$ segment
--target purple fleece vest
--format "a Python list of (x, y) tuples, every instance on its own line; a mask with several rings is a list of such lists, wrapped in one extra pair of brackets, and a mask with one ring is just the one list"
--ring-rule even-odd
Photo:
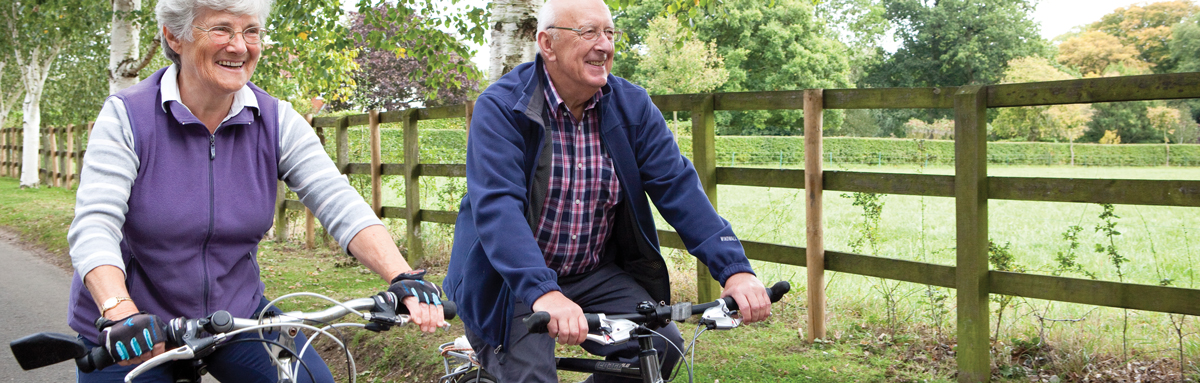
[[(121, 250), (126, 269), (126, 287), (140, 310), (168, 319), (178, 317), (199, 318), (218, 310), (227, 310), (236, 317), (248, 317), (259, 304), (264, 289), (256, 259), (257, 245), (272, 225), (278, 175), (278, 100), (250, 83), (260, 109), (246, 108), (225, 122), (211, 136), (200, 121), (180, 103), (170, 102), (168, 113), (163, 110), (159, 86), (165, 67), (136, 85), (116, 94), (125, 103), (134, 135), (134, 145), (140, 164), (129, 198)], [(70, 327), (95, 342), (98, 334), (93, 324), (100, 314), (90, 294), (76, 273), (72, 286), (73, 301), (69, 309)]]

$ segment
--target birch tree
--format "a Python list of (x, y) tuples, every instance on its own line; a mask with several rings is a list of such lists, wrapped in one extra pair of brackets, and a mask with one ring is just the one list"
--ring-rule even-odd
[(114, 94), (119, 91), (134, 85), (139, 81), (139, 72), (148, 65), (158, 50), (160, 42), (158, 38), (153, 39), (151, 45), (147, 50), (145, 56), (140, 53), (141, 29), (151, 19), (142, 12), (142, 0), (112, 0), (112, 12), (109, 62), (107, 69), (109, 88), (109, 94)]
[(20, 80), (24, 88), (24, 99), (22, 105), (23, 118), (22, 125), (24, 135), (20, 187), (35, 187), (39, 184), (38, 162), (41, 117), (40, 106), (42, 92), (51, 67), (58, 55), (68, 43), (95, 32), (95, 23), (91, 21), (97, 19), (102, 11), (90, 0), (50, 0), (28, 3), (18, 0), (10, 3), (0, 11), (8, 29), (2, 35), (0, 46), (13, 50), (13, 63), (18, 67)]
[(491, 19), (488, 25), (492, 25), (489, 46), (490, 50), (489, 65), (487, 76), (490, 83), (495, 81), (521, 63), (532, 61), (536, 52), (537, 15), (544, 0), (493, 0), (491, 4)]
[(7, 52), (0, 52), (0, 128), (7, 126), (7, 118), (24, 93), (24, 88), (14, 82), (19, 82), (18, 76), (14, 76), (14, 69), (8, 65), (11, 59), (4, 54)]

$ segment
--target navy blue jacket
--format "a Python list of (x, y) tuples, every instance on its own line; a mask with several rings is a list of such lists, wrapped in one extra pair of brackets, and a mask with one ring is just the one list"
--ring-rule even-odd
[[(547, 292), (559, 290), (557, 272), (547, 267), (533, 232), (546, 196), (552, 157), (546, 119), (542, 61), (540, 56), (532, 63), (521, 64), (489, 87), (477, 99), (470, 127), (466, 164), (468, 191), (460, 206), (448, 275), (442, 284), (449, 298), (458, 304), (458, 313), (467, 328), (493, 347), (505, 346), (515, 298), (530, 304)], [(723, 284), (730, 275), (753, 271), (728, 221), (718, 215), (705, 194), (692, 163), (681, 154), (661, 113), (653, 104), (644, 89), (610, 74), (599, 104), (602, 144), (612, 159), (624, 194), (617, 211), (603, 261), (614, 262), (633, 276), (657, 301), (670, 302), (670, 287), (667, 267), (660, 253), (656, 229), (647, 196), (654, 201), (662, 216), (679, 232), (689, 252), (708, 265), (713, 277)]]

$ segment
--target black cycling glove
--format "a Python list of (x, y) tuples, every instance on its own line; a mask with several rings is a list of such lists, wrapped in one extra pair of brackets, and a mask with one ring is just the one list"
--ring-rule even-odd
[(97, 326), (101, 332), (99, 338), (115, 361), (124, 361), (132, 359), (152, 351), (155, 344), (164, 342), (166, 325), (156, 315), (141, 313), (137, 313), (117, 321), (103, 320), (98, 321)]
[(400, 301), (407, 297), (412, 296), (417, 298), (420, 303), (435, 305), (441, 305), (441, 292), (437, 285), (423, 280), (426, 271), (422, 269), (418, 269), (403, 273), (394, 278), (387, 291), (395, 294), (398, 306)]

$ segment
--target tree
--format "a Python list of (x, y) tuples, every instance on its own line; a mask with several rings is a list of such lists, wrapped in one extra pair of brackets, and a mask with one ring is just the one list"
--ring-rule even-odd
[[(682, 94), (708, 92), (725, 83), (729, 75), (723, 64), (723, 59), (717, 54), (715, 44), (711, 42), (707, 44), (698, 40), (682, 27), (674, 15), (659, 16), (650, 22), (648, 32), (649, 38), (645, 39), (645, 53), (637, 65), (637, 72), (632, 80), (645, 87), (650, 94)], [(673, 118), (678, 127), (678, 112), (673, 112)]]
[[(478, 91), (478, 72), (471, 66), (461, 66), (470, 70), (466, 72), (455, 71), (454, 67), (436, 71), (433, 76), (452, 78), (451, 86), (435, 89), (410, 78), (408, 74), (417, 68), (426, 66), (427, 56), (419, 57), (371, 48), (363, 39), (375, 32), (394, 34), (412, 24), (420, 24), (419, 16), (411, 15), (405, 24), (392, 23), (385, 29), (365, 23), (365, 19), (370, 16), (388, 19), (387, 15), (377, 15), (395, 10), (388, 6), (382, 6), (369, 11), (372, 15), (353, 13), (350, 18), (350, 30), (359, 49), (354, 61), (358, 68), (353, 75), (357, 87), (349, 102), (361, 108), (395, 110), (428, 104), (453, 104), (465, 102), (470, 92)], [(442, 54), (456, 58), (452, 61), (461, 64), (468, 61), (451, 51)], [(405, 51), (412, 49), (419, 41), (403, 42), (401, 48)]]
[(708, 92), (725, 83), (729, 75), (723, 64), (723, 59), (717, 54), (715, 43), (706, 44), (689, 35), (682, 27), (673, 14), (656, 18), (650, 22), (648, 31), (650, 38), (646, 39), (645, 53), (637, 65), (637, 72), (633, 77), (634, 81), (647, 89), (650, 94), (680, 94)]
[(35, 187), (39, 184), (38, 157), (41, 118), (40, 104), (45, 82), (51, 67), (58, 55), (68, 43), (96, 35), (98, 25), (91, 20), (98, 20), (104, 11), (96, 2), (75, 0), (46, 0), (35, 2), (15, 0), (0, 9), (0, 18), (5, 19), (8, 30), (0, 34), (0, 47), (12, 50), (14, 62), (20, 72), (21, 83), (25, 89), (22, 107), (24, 141), (20, 182), (20, 187)]
[(1155, 73), (1169, 73), (1175, 70), (1176, 62), (1172, 57), (1169, 46), (1172, 34), (1172, 27), (1200, 11), (1200, 8), (1189, 0), (1177, 0), (1150, 3), (1145, 5), (1135, 4), (1125, 8), (1119, 8), (1089, 26), (1090, 30), (1100, 31), (1116, 37), (1125, 45), (1139, 49), (1139, 59), (1151, 64)]
[[(1072, 143), (1079, 137), (1089, 121), (1093, 112), (1090, 106), (1081, 104), (1001, 108), (992, 124), (995, 137), (999, 139), (1016, 139), (1028, 141), (1042, 141), (1048, 139), (1065, 139)], [(1049, 60), (1039, 57), (1026, 57), (1009, 61), (1002, 83), (1018, 83), (1063, 80), (1075, 78), (1050, 64)]]
[[(1121, 142), (1132, 143), (1158, 143), (1159, 137), (1146, 114), (1147, 109), (1152, 106), (1161, 106), (1163, 101), (1128, 101), (1124, 102), (1096, 103), (1092, 105), (1095, 113), (1084, 134), (1082, 139), (1089, 142), (1097, 142), (1106, 135), (1106, 131), (1112, 131), (1115, 137), (1119, 137)], [(1146, 74), (1145, 70), (1137, 67), (1126, 67), (1119, 64), (1113, 64), (1106, 70), (1105, 77)]]
[[(1032, 20), (1033, 3), (1028, 0), (885, 0), (886, 17), (897, 28), (895, 34), (901, 45), (897, 51), (887, 55), (877, 63), (867, 63), (867, 74), (859, 83), (859, 87), (933, 87), (996, 83), (1001, 79), (1007, 63), (1014, 58), (1033, 56), (1047, 56), (1048, 45), (1038, 34), (1037, 24)], [(937, 119), (949, 117), (949, 110), (928, 109), (924, 110), (886, 110), (877, 112), (881, 135), (904, 136), (903, 124), (914, 117), (929, 123)]]
[(1170, 149), (1169, 145), (1170, 137), (1180, 125), (1181, 111), (1177, 109), (1165, 106), (1152, 106), (1147, 109), (1146, 114), (1151, 126), (1162, 135), (1166, 153), (1166, 165), (1170, 166)]
[(490, 3), (491, 18), (490, 23), (493, 27), (491, 31), (489, 66), (487, 75), (490, 83), (495, 81), (521, 63), (532, 61), (536, 53), (537, 16), (542, 0), (495, 0)]
[(868, 76), (866, 84), (874, 86), (899, 86), (908, 87), (953, 86), (995, 83), (1000, 80), (1007, 63), (1014, 58), (1041, 55), (1047, 50), (1047, 44), (1038, 35), (1037, 25), (1032, 19), (1033, 3), (1025, 0), (887, 0), (887, 18), (897, 27), (896, 36), (902, 45)]
[(0, 128), (6, 127), (6, 122), (8, 117), (24, 92), (24, 88), (19, 83), (19, 75), (14, 67), (8, 64), (13, 60), (4, 51), (0, 51)]
[[(320, 95), (331, 101), (350, 96), (354, 84), (353, 75), (356, 38), (371, 49), (422, 58), (421, 65), (414, 67), (408, 74), (409, 78), (422, 83), (430, 90), (461, 86), (454, 78), (432, 74), (445, 70), (465, 72), (470, 63), (453, 61), (453, 57), (470, 57), (470, 50), (461, 41), (482, 42), (486, 13), (481, 9), (472, 7), (443, 12), (444, 6), (431, 0), (358, 0), (358, 13), (368, 14), (363, 23), (380, 28), (364, 36), (354, 36), (342, 20), (346, 14), (338, 0), (277, 0), (267, 26), (272, 44), (265, 48), (252, 81), (279, 98), (307, 98)], [(368, 13), (372, 9), (387, 3), (392, 11), (385, 13)], [(391, 30), (387, 27), (394, 24), (407, 25), (403, 29)], [(426, 10), (414, 19), (420, 23), (408, 22), (419, 10)]]
[(1086, 31), (1077, 36), (1068, 39), (1059, 45), (1058, 62), (1078, 69), (1083, 75), (1099, 76), (1109, 65), (1119, 63), (1131, 66), (1139, 66), (1148, 68), (1149, 64), (1138, 60), (1139, 53), (1135, 48), (1125, 45), (1116, 37), (1100, 31)]
[(107, 67), (109, 94), (114, 94), (119, 91), (134, 85), (139, 81), (139, 72), (149, 64), (157, 51), (161, 42), (158, 38), (154, 38), (145, 55), (141, 55), (141, 30), (144, 25), (154, 25), (152, 15), (147, 12), (142, 12), (142, 0), (112, 0), (112, 12), (110, 42), (110, 54)]

